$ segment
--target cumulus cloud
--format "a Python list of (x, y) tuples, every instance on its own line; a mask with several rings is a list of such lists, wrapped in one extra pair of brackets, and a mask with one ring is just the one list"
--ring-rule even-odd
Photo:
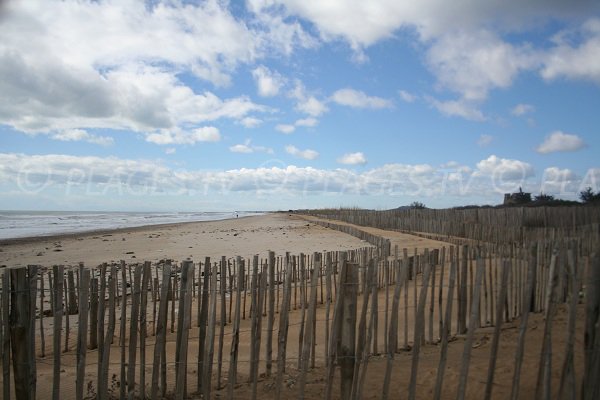
[(351, 165), (363, 165), (367, 163), (367, 159), (366, 158), (362, 152), (356, 152), (352, 153), (349, 153), (345, 154), (337, 159), (337, 162), (342, 164)]
[(263, 152), (268, 154), (272, 154), (274, 153), (273, 149), (268, 147), (262, 146), (256, 146), (251, 144), (251, 140), (247, 139), (244, 144), (237, 144), (230, 147), (229, 148), (230, 151), (236, 153), (244, 153), (246, 154), (258, 152)]
[(484, 100), (491, 89), (509, 87), (520, 72), (530, 69), (536, 65), (536, 59), (527, 46), (520, 47), (507, 43), (490, 31), (480, 30), (476, 31), (463, 31), (445, 35), (436, 40), (427, 52), (427, 63), (436, 76), (441, 85), (460, 94), (465, 100)]
[(543, 65), (541, 72), (542, 77), (549, 80), (555, 79), (563, 77), (573, 79), (579, 79), (590, 80), (600, 85), (600, 66), (597, 61), (600, 57), (600, 18), (591, 18), (583, 24), (580, 30), (562, 31), (554, 36), (555, 46), (544, 56)]
[(325, 113), (329, 110), (326, 104), (322, 101), (318, 99), (313, 95), (308, 93), (304, 85), (300, 80), (296, 80), (294, 87), (289, 91), (288, 96), (296, 100), (295, 110), (299, 111), (312, 117), (317, 117)]
[(328, 111), (328, 107), (324, 103), (313, 96), (308, 96), (310, 97), (299, 99), (299, 100), (296, 106), (297, 110), (313, 117), (317, 117), (323, 114)]
[(474, 174), (477, 176), (491, 177), (493, 179), (500, 181), (508, 181), (513, 182), (522, 180), (534, 176), (534, 170), (532, 164), (518, 160), (501, 158), (495, 155), (491, 155), (487, 159), (479, 161), (476, 165), (477, 169)]
[(285, 147), (285, 151), (289, 154), (295, 157), (302, 158), (308, 160), (312, 160), (316, 159), (319, 155), (317, 151), (309, 149), (301, 150), (296, 147), (292, 145), (289, 145)]
[[(246, 95), (223, 100), (207, 89), (195, 91), (179, 78), (182, 73), (187, 73), (218, 86), (230, 85), (232, 74), (242, 65), (250, 65), (266, 55), (290, 53), (294, 48), (312, 46), (299, 24), (280, 21), (268, 27), (258, 20), (252, 23), (237, 18), (230, 12), (228, 3), (210, 0), (195, 4), (178, 2), (92, 2), (64, 1), (54, 4), (39, 0), (12, 3), (4, 5), (0, 48), (0, 122), (22, 132), (44, 132), (96, 128), (153, 132), (165, 129), (182, 128), (189, 129), (204, 122), (222, 118), (240, 120), (253, 111), (266, 111), (265, 107), (255, 104)], [(277, 85), (276, 75), (271, 74), (271, 85), (262, 85), (264, 94), (273, 94)]]
[[(344, 194), (400, 196), (467, 196), (490, 201), (501, 201), (500, 193), (517, 190), (520, 185), (534, 192), (555, 193), (576, 198), (577, 192), (587, 186), (596, 186), (600, 180), (600, 169), (590, 169), (582, 179), (569, 170), (556, 167), (547, 168), (541, 181), (533, 182), (533, 171), (530, 165), (518, 160), (504, 159), (493, 155), (481, 161), (473, 168), (453, 163), (438, 167), (427, 164), (388, 164), (359, 172), (341, 168), (335, 169), (323, 169), (282, 165), (226, 170), (199, 170), (170, 167), (161, 160), (140, 160), (111, 157), (86, 157), (55, 154), (41, 155), (30, 155), (10, 153), (0, 153), (0, 183), (21, 195), (42, 195), (47, 190), (52, 190), (53, 196), (60, 196), (60, 188), (71, 193), (77, 190), (86, 195), (137, 195), (141, 196), (188, 195), (200, 193), (226, 195), (233, 192), (250, 192), (260, 195), (270, 195), (284, 192), (296, 196), (304, 194)], [(247, 153), (260, 151), (260, 146), (254, 146), (247, 141), (234, 148)]]
[(526, 114), (533, 113), (531, 112), (535, 111), (535, 107), (529, 104), (519, 103), (521, 104), (517, 104), (511, 111), (511, 114), (517, 116), (522, 116)]
[(286, 124), (279, 124), (274, 128), (278, 131), (285, 134), (290, 134), (294, 132), (295, 131), (295, 127), (294, 125)]
[(107, 136), (100, 136), (88, 133), (87, 131), (80, 129), (70, 129), (64, 131), (52, 134), (51, 137), (53, 139), (63, 141), (83, 141), (104, 146), (109, 146), (114, 144), (114, 138)]
[(265, 97), (270, 97), (274, 96), (278, 94), (280, 89), (284, 83), (284, 79), (281, 75), (276, 72), (270, 70), (264, 66), (259, 66), (252, 71), (252, 76), (254, 77), (257, 87), (259, 95)]
[(186, 144), (194, 144), (198, 142), (217, 142), (221, 140), (221, 136), (219, 131), (216, 127), (208, 126), (206, 127), (198, 128), (190, 132), (179, 131), (173, 132), (167, 131), (159, 133), (146, 134), (146, 141), (161, 145)]
[(392, 105), (391, 101), (389, 100), (374, 96), (367, 96), (364, 92), (355, 90), (350, 88), (345, 88), (335, 91), (331, 97), (332, 101), (338, 104), (355, 108), (371, 108), (375, 109), (382, 108), (390, 108)]
[(536, 148), (537, 153), (546, 154), (556, 152), (573, 152), (581, 149), (586, 146), (585, 142), (578, 135), (565, 133), (561, 131), (556, 131), (545, 137), (544, 141)]
[(244, 118), (243, 118), (239, 121), (244, 127), (249, 128), (253, 128), (257, 127), (261, 125), (263, 121), (260, 119), (253, 117), (246, 117)]

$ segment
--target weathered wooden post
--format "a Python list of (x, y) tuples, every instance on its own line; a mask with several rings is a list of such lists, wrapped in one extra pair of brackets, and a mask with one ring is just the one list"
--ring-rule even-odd
[[(63, 266), (53, 266), (53, 276), (54, 280), (52, 297), (53, 309), (54, 313), (53, 317), (54, 323), (53, 350), (54, 363), (53, 370), (53, 389), (52, 396), (53, 400), (60, 400), (60, 365), (61, 343), (61, 329), (63, 309), (62, 296), (63, 298), (63, 279), (64, 271)], [(100, 383), (100, 374), (97, 381)], [(99, 362), (99, 371), (101, 371), (100, 366)]]
[[(140, 305), (140, 285), (142, 269), (142, 265), (136, 264), (135, 269), (132, 291), (132, 303), (130, 325), (130, 334), (127, 373), (127, 396), (129, 400), (133, 400), (135, 393), (135, 374), (137, 342)], [(145, 330), (145, 325), (141, 328)]]
[(26, 268), (10, 269), (11, 279), (11, 292), (10, 333), (10, 337), (13, 365), (13, 370), (15, 389), (15, 394), (17, 399), (34, 399), (35, 393), (35, 382), (32, 369), (31, 361), (32, 357), (31, 353), (32, 347), (30, 342), (32, 339), (31, 313), (31, 308), (30, 285)]
[(341, 380), (340, 385), (341, 398), (346, 399), (350, 398), (354, 371), (355, 359), (357, 306), (358, 280), (358, 264), (352, 263), (347, 263), (345, 273), (340, 279), (340, 288), (343, 293), (343, 317), (341, 323), (341, 337), (338, 346), (338, 352), (337, 356), (340, 367)]
[(163, 265), (162, 284), (160, 294), (160, 300), (158, 314), (158, 320), (156, 326), (156, 338), (153, 361), (152, 384), (151, 388), (152, 400), (156, 400), (160, 397), (159, 388), (159, 376), (162, 369), (162, 365), (166, 365), (166, 359), (164, 363), (162, 361), (166, 339), (166, 329), (168, 306), (168, 292), (170, 284), (171, 268), (170, 262)]
[(474, 284), (474, 288), (472, 302), (470, 311), (471, 312), (467, 334), (467, 338), (465, 342), (459, 380), (459, 385), (457, 395), (457, 399), (460, 400), (464, 399), (466, 395), (466, 389), (473, 341), (475, 328), (478, 324), (481, 286), (485, 265), (482, 259), (480, 257), (477, 261), (477, 266)]
[(78, 306), (79, 314), (77, 350), (77, 367), (76, 390), (76, 400), (83, 400), (83, 395), (85, 376), (85, 371), (87, 347), (88, 314), (88, 301), (90, 277), (90, 269), (82, 269), (80, 281), (79, 304)]
[(2, 330), (2, 341), (0, 344), (2, 347), (2, 357), (3, 379), (3, 399), (10, 399), (10, 334), (9, 311), (10, 289), (10, 270), (5, 268), (2, 275), (2, 326), (0, 326), (0, 330)]

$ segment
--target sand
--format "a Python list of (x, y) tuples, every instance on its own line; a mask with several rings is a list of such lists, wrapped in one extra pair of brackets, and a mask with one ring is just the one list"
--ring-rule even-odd
[(222, 256), (233, 257), (237, 256), (250, 257), (256, 253), (265, 258), (269, 249), (283, 255), (287, 250), (295, 254), (354, 249), (366, 246), (369, 244), (349, 235), (327, 229), (309, 222), (300, 217), (283, 213), (273, 213), (264, 215), (225, 220), (150, 226), (91, 233), (20, 239), (0, 241), (0, 265), (13, 267), (37, 264), (46, 266), (59, 265), (76, 265), (82, 261), (88, 266), (96, 266), (104, 262), (124, 260), (128, 263), (142, 261), (157, 261), (162, 259), (183, 260), (189, 258), (195, 261), (204, 261), (205, 256), (217, 260)]
[[(216, 259), (223, 255), (230, 257), (237, 255), (248, 257), (256, 253), (265, 258), (267, 251), (272, 250), (279, 254), (289, 251), (295, 254), (302, 252), (309, 254), (315, 251), (353, 249), (369, 245), (363, 241), (348, 235), (321, 227), (300, 216), (284, 214), (269, 214), (262, 216), (220, 221), (155, 226), (48, 238), (26, 239), (0, 243), (0, 265), (15, 266), (31, 264), (51, 265), (56, 264), (74, 265), (81, 261), (90, 266), (113, 260), (138, 261), (155, 261), (166, 258), (180, 260), (190, 257), (197, 262), (207, 256)], [(494, 398), (507, 398), (510, 393), (519, 319), (504, 325), (496, 371)], [(530, 317), (522, 379), (521, 398), (531, 398), (534, 394), (544, 321), (542, 315), (537, 314)], [(493, 328), (483, 328), (477, 331), (472, 356), (467, 399), (481, 399), (485, 383)], [(317, 353), (316, 368), (310, 371), (307, 379), (306, 399), (324, 398), (326, 372), (323, 360), (325, 307), (319, 303), (317, 314)], [(297, 398), (299, 375), (296, 365), (300, 311), (291, 311), (287, 354), (288, 364), (283, 398)], [(417, 384), (417, 398), (431, 398), (439, 359), (439, 345), (427, 344), (422, 349)], [(239, 368), (235, 399), (251, 398), (250, 386), (247, 382), (249, 367), (250, 322), (247, 318), (241, 324)], [(465, 337), (457, 337), (449, 346), (443, 398), (454, 400)], [(567, 313), (562, 305), (553, 324), (553, 390), (557, 390), (565, 343)], [(394, 362), (390, 399), (407, 397), (412, 352), (400, 351)], [(67, 399), (74, 393), (76, 316), (72, 316), (70, 352), (62, 355), (62, 393)], [(386, 358), (377, 355), (370, 358), (363, 399), (380, 399)], [(372, 233), (390, 238), (392, 245), (411, 249), (434, 248), (445, 244), (401, 233), (367, 229)], [(51, 393), (52, 357), (38, 360), (38, 399), (49, 398)], [(198, 338), (197, 328), (191, 328), (189, 346), (189, 393), (195, 392), (195, 367)], [(264, 377), (264, 362), (260, 361), (259, 398), (275, 398), (274, 377)], [(581, 377), (582, 353), (583, 310), (580, 304), (578, 311), (576, 354), (576, 374)], [(111, 358), (111, 374), (116, 374), (112, 387), (118, 397), (119, 355), (118, 338), (114, 339)], [(97, 351), (88, 351), (86, 380), (92, 389), (95, 385)], [(228, 323), (225, 329), (223, 376), (226, 380), (232, 328)], [(415, 283), (411, 281), (408, 312), (409, 320), (408, 342), (412, 345), (413, 325), (413, 288)], [(45, 318), (47, 352), (51, 352), (52, 318)], [(167, 341), (168, 360), (174, 360), (175, 334), (169, 334)], [(154, 336), (147, 340), (147, 361), (151, 363), (154, 346)], [(379, 294), (379, 313), (383, 316), (386, 293), (382, 290)], [(383, 320), (379, 320), (379, 347), (383, 350)], [(174, 368), (169, 373), (169, 392), (174, 391)], [(403, 315), (401, 311), (399, 339), (403, 343)], [(214, 398), (226, 397), (226, 390), (215, 390)], [(339, 398), (339, 382), (336, 378), (333, 398)], [(152, 369), (149, 365), (146, 380), (149, 384)], [(196, 315), (194, 300), (192, 315)], [(87, 394), (93, 396), (93, 389)], [(438, 319), (437, 310), (434, 321)]]

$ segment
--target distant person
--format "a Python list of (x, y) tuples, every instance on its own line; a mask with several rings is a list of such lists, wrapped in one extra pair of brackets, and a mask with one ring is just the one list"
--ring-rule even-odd
[(235, 213), (235, 217), (238, 218), (239, 216), (237, 210)]

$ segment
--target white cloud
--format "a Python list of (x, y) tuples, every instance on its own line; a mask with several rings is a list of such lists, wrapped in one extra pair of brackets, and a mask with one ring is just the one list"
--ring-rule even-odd
[(484, 100), (491, 89), (509, 87), (520, 72), (535, 67), (537, 61), (532, 52), (527, 46), (520, 47), (507, 43), (490, 31), (482, 30), (475, 31), (463, 31), (445, 35), (437, 39), (427, 51), (427, 64), (434, 73), (442, 86), (460, 94), (466, 100)]
[(228, 148), (230, 151), (236, 153), (244, 153), (246, 154), (258, 152), (263, 152), (269, 154), (273, 154), (274, 152), (272, 148), (261, 146), (256, 146), (251, 144), (251, 140), (247, 139), (244, 144), (237, 144)]
[(517, 116), (523, 116), (523, 115), (531, 113), (535, 111), (535, 107), (529, 104), (519, 103), (521, 104), (517, 104), (511, 111), (511, 114)]
[(542, 143), (536, 148), (537, 153), (546, 154), (554, 152), (571, 152), (579, 150), (586, 146), (585, 142), (578, 135), (564, 133), (560, 131), (555, 131), (546, 137)]
[(357, 108), (372, 108), (376, 109), (381, 108), (389, 108), (393, 106), (390, 100), (389, 100), (374, 96), (367, 96), (364, 92), (355, 90), (350, 88), (346, 88), (335, 91), (331, 97), (331, 100), (341, 105)]
[(399, 94), (403, 101), (410, 103), (414, 102), (417, 98), (417, 96), (408, 92), (404, 90), (399, 90), (398, 94)]
[(83, 141), (104, 146), (108, 146), (114, 144), (114, 140), (112, 137), (104, 136), (100, 136), (88, 133), (87, 131), (80, 129), (69, 129), (61, 132), (52, 134), (51, 137), (53, 139), (63, 141)]
[(259, 66), (252, 71), (252, 76), (254, 77), (257, 87), (259, 95), (265, 97), (270, 97), (274, 96), (278, 94), (280, 89), (284, 83), (284, 78), (279, 74), (277, 72), (271, 71), (267, 68), (263, 66)]
[(564, 169), (557, 167), (549, 167), (544, 170), (541, 182), (540, 193), (553, 194), (562, 196), (579, 192), (579, 187), (581, 183), (580, 179), (573, 171), (568, 168)]
[(441, 113), (448, 116), (456, 116), (475, 121), (484, 121), (486, 118), (476, 105), (471, 102), (460, 99), (456, 100), (441, 101), (430, 97), (426, 97), (426, 100)]
[(289, 145), (285, 147), (285, 151), (289, 154), (295, 157), (302, 158), (308, 160), (312, 160), (316, 159), (319, 155), (317, 151), (309, 149), (301, 150), (296, 147), (292, 145)]
[(308, 98), (298, 100), (296, 107), (297, 110), (313, 117), (317, 117), (323, 114), (328, 111), (328, 107), (322, 102), (313, 96), (306, 97)]
[(166, 148), (165, 150), (165, 154), (170, 155), (175, 154), (176, 152), (176, 148), (172, 148), (172, 147), (170, 148)]
[(366, 158), (362, 152), (357, 152), (353, 153), (349, 153), (345, 154), (339, 158), (337, 160), (338, 163), (349, 165), (363, 165), (367, 163), (367, 159)]
[(290, 134), (294, 132), (295, 131), (295, 127), (294, 125), (284, 124), (277, 124), (275, 128), (276, 130), (285, 134)]
[(342, 0), (329, 0), (325, 2), (308, 2), (300, 0), (250, 0), (253, 10), (274, 15), (299, 16), (313, 23), (319, 31), (322, 39), (329, 41), (343, 39), (356, 49), (367, 47), (379, 41), (393, 37), (398, 29), (415, 30), (424, 41), (454, 30), (457, 26), (463, 29), (470, 29), (495, 22), (516, 30), (528, 22), (548, 18), (565, 19), (578, 16), (587, 16), (597, 10), (597, 4), (587, 0), (568, 3), (560, 0), (530, 2), (526, 3), (495, 0), (483, 2), (475, 0), (468, 0), (457, 3), (449, 3), (443, 0), (426, 0), (415, 3), (409, 3), (392, 0), (374, 0), (367, 2), (350, 2)]
[(295, 126), (309, 127), (313, 127), (317, 125), (318, 124), (318, 120), (316, 118), (308, 117), (310, 118), (299, 119), (295, 122)]
[(486, 159), (481, 161), (476, 164), (477, 170), (475, 171), (475, 175), (488, 177), (500, 181), (519, 181), (534, 176), (534, 170), (531, 164), (518, 160), (501, 158), (495, 155), (491, 155)]
[[(148, 200), (151, 196), (206, 194), (212, 193), (224, 195), (239, 192), (252, 192), (257, 195), (266, 195), (286, 193), (296, 196), (309, 193), (316, 194), (357, 194), (369, 196), (455, 196), (482, 199), (497, 203), (501, 202), (501, 193), (516, 190), (521, 186), (534, 193), (549, 192), (560, 193), (562, 187), (576, 197), (577, 189), (600, 182), (600, 169), (590, 169), (584, 178), (577, 177), (572, 171), (553, 167), (546, 169), (541, 182), (532, 182), (533, 170), (530, 165), (518, 160), (503, 159), (493, 155), (479, 162), (474, 169), (453, 163), (438, 167), (427, 164), (389, 164), (359, 172), (341, 168), (332, 169), (302, 168), (291, 165), (255, 168), (245, 168), (220, 171), (211, 170), (175, 169), (166, 165), (160, 160), (140, 160), (111, 157), (86, 157), (55, 154), (43, 155), (30, 155), (10, 153), (0, 153), (0, 182), (19, 196), (45, 196), (46, 190), (55, 198), (61, 198), (60, 190), (68, 188), (70, 197), (78, 190), (81, 195), (112, 198), (123, 195), (142, 196)], [(234, 148), (248, 153), (261, 150), (247, 142)]]
[(245, 117), (240, 120), (240, 122), (244, 127), (249, 128), (253, 128), (257, 127), (261, 125), (263, 121), (260, 119), (253, 117)]
[[(297, 22), (278, 21), (276, 25), (266, 27), (260, 19), (247, 21), (232, 15), (227, 2), (208, 0), (200, 3), (166, 2), (105, 1), (95, 2), (64, 1), (54, 4), (39, 0), (12, 2), (3, 7), (2, 29), (0, 35), (0, 122), (23, 132), (47, 132), (74, 129), (102, 128), (154, 133), (163, 129), (189, 129), (204, 122), (221, 118), (242, 119), (251, 111), (266, 111), (265, 107), (254, 104), (246, 95), (230, 99), (221, 99), (206, 89), (193, 91), (178, 77), (183, 73), (192, 74), (215, 85), (229, 85), (232, 75), (242, 65), (251, 65), (263, 57), (290, 53), (294, 48), (314, 46)], [(266, 93), (272, 93), (275, 86), (271, 86)]]
[(486, 134), (482, 134), (477, 141), (477, 144), (481, 147), (485, 147), (490, 145), (493, 140), (494, 139), (492, 135)]
[(157, 133), (146, 134), (146, 141), (160, 145), (183, 144), (194, 144), (198, 142), (217, 142), (221, 140), (221, 136), (219, 131), (216, 127), (208, 126), (207, 127), (197, 128), (191, 132), (177, 131), (174, 132), (168, 131)]
[(296, 79), (295, 86), (289, 91), (288, 96), (296, 100), (296, 104), (295, 109), (312, 117), (317, 117), (327, 112), (328, 108), (325, 103), (319, 100), (313, 95), (309, 94), (301, 81), (297, 80)]
[(579, 79), (590, 80), (600, 84), (600, 66), (598, 62), (600, 58), (600, 18), (595, 17), (590, 19), (584, 23), (580, 30), (561, 32), (554, 37), (555, 47), (551, 48), (545, 56), (543, 62), (543, 66), (541, 72), (542, 77), (550, 80), (562, 77), (573, 79)]

